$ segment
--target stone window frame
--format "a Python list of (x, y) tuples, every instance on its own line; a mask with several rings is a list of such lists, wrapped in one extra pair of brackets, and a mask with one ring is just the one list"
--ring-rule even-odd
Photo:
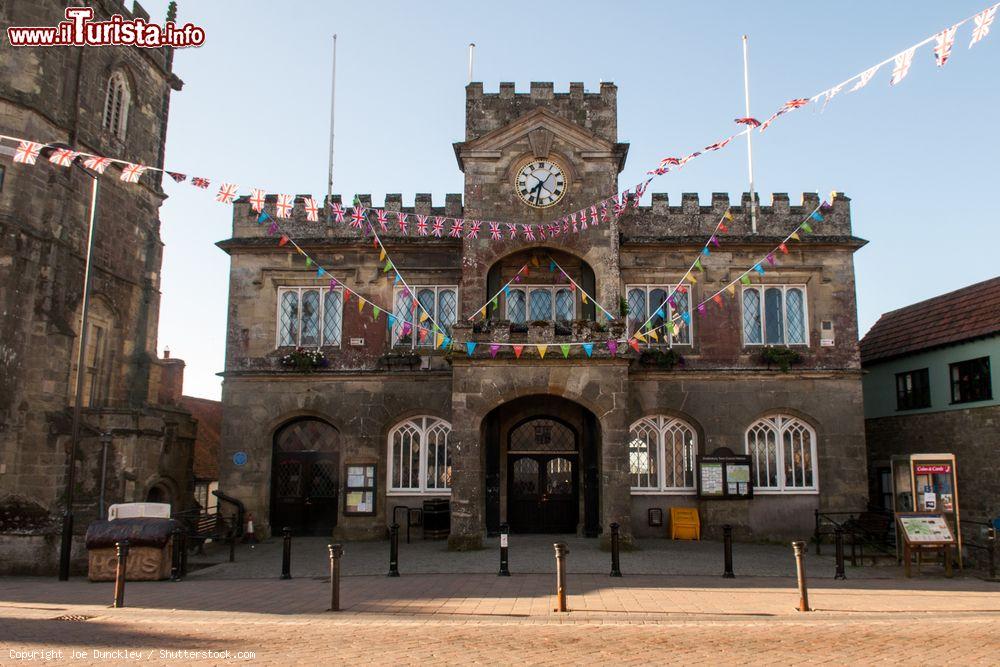
[[(679, 284), (686, 289), (687, 309), (690, 322), (683, 323), (682, 328), (688, 331), (686, 342), (674, 342), (675, 336), (666, 335), (664, 328), (657, 332), (661, 342), (651, 339), (646, 341), (646, 346), (675, 347), (673, 346), (694, 347), (694, 318), (691, 314), (692, 286), (688, 283)], [(669, 294), (673, 291), (677, 284), (666, 284), (648, 283), (646, 284), (626, 284), (624, 293), (626, 304), (629, 303), (632, 290), (642, 290), (645, 294), (645, 309), (641, 321), (636, 322), (637, 326), (643, 324), (649, 316), (651, 306), (650, 301), (650, 292), (658, 288)], [(626, 314), (626, 324), (629, 335), (636, 333), (632, 328), (633, 321), (630, 316)], [(668, 302), (666, 306), (668, 317), (673, 317), (674, 308)]]
[[(520, 324), (526, 324), (534, 321), (561, 322), (569, 322), (575, 320), (580, 309), (578, 305), (577, 290), (572, 289), (569, 284), (518, 284), (508, 287), (509, 292), (524, 292), (525, 313), (523, 322), (517, 322), (511, 318), (508, 310), (510, 303), (508, 295), (504, 293), (504, 317), (513, 323)], [(545, 319), (531, 317), (530, 304), (531, 293), (537, 290), (550, 292), (550, 317)], [(573, 310), (572, 317), (567, 320), (556, 320), (556, 301), (559, 291), (568, 291), (571, 295)]]
[[(635, 435), (638, 428), (645, 428), (647, 434), (653, 435), (656, 440), (656, 484), (636, 485), (636, 476), (644, 473), (632, 473), (631, 450), (629, 454), (630, 491), (632, 495), (693, 495), (697, 492), (695, 476), (695, 464), (698, 454), (698, 434), (693, 425), (683, 419), (655, 413), (637, 420), (629, 427), (629, 450), (633, 441), (639, 438)], [(666, 454), (667, 436), (686, 431), (690, 438), (686, 446), (682, 444), (682, 448), (689, 451), (681, 453), (687, 457), (685, 470), (690, 476), (690, 484), (679, 485), (667, 485)]]
[(118, 139), (124, 141), (127, 129), (129, 108), (131, 100), (131, 93), (127, 77), (122, 69), (118, 69), (109, 76), (105, 94), (105, 98), (102, 116), (102, 127)]
[[(763, 283), (743, 286), (740, 296), (741, 335), (744, 347), (810, 347), (810, 342), (808, 292), (806, 284), (800, 283), (781, 284), (777, 283)], [(770, 343), (766, 341), (767, 335), (766, 306), (766, 294), (769, 289), (781, 289), (782, 303), (782, 343)], [(789, 343), (787, 333), (788, 329), (787, 292), (792, 289), (801, 291), (802, 297), (802, 304), (803, 342)], [(747, 292), (756, 292), (758, 296), (758, 305), (760, 342), (751, 342), (747, 340), (746, 317), (747, 313), (746, 296)]]
[[(745, 453), (751, 457), (751, 473), (755, 494), (819, 494), (819, 473), (816, 431), (812, 426), (800, 418), (785, 413), (775, 413), (759, 418), (749, 425), (744, 434)], [(813, 484), (804, 485), (806, 469), (804, 463), (793, 468), (793, 481), (791, 485), (787, 484), (785, 467), (786, 455), (786, 444), (790, 445), (794, 449), (796, 443), (795, 436), (799, 436), (798, 445), (803, 453), (801, 434), (808, 434), (809, 442), (810, 469)], [(776, 473), (776, 485), (764, 485), (760, 483), (759, 452), (754, 452), (754, 445), (759, 446), (763, 434), (763, 445), (766, 449), (770, 443), (767, 434), (773, 434), (774, 452), (774, 462)], [(764, 454), (765, 466), (765, 480), (770, 469), (770, 459), (765, 448)], [(797, 476), (795, 470), (802, 476), (803, 484), (795, 484)], [(788, 444), (785, 436), (790, 436)]]
[[(444, 419), (431, 415), (419, 415), (400, 421), (390, 430), (387, 437), (386, 496), (428, 495), (451, 496), (450, 482), (454, 466), (450, 443), (451, 423)], [(419, 438), (417, 485), (400, 486), (396, 484), (397, 458), (401, 459), (403, 452), (401, 448), (397, 454), (394, 447), (398, 435), (402, 444), (402, 433), (410, 434), (412, 447), (412, 437), (415, 433)], [(427, 472), (429, 436), (439, 437), (444, 434), (445, 464), (450, 486), (433, 487), (428, 485), (428, 476)]]
[[(294, 347), (307, 347), (311, 349), (330, 348), (343, 348), (344, 306), (343, 291), (341, 287), (332, 288), (315, 285), (279, 285), (276, 289), (275, 342), (275, 349)], [(319, 295), (319, 301), (320, 307), (318, 315), (319, 330), (318, 335), (318, 344), (305, 346), (301, 344), (302, 317), (301, 310), (302, 294), (308, 291), (317, 291)], [(299, 313), (297, 319), (298, 323), (296, 336), (296, 340), (292, 343), (284, 343), (282, 337), (282, 302), (284, 293), (295, 291), (298, 295)], [(326, 342), (326, 294), (334, 291), (340, 295), (340, 309), (339, 328), (336, 344)]]
[[(419, 298), (420, 290), (434, 290), (434, 309), (433, 318), (435, 322), (440, 323), (441, 321), (439, 316), (442, 291), (453, 291), (455, 298), (455, 321), (449, 324), (454, 325), (458, 321), (460, 302), (460, 291), (458, 285), (452, 284), (432, 284), (430, 285), (411, 285), (408, 290)], [(397, 319), (390, 332), (390, 347), (407, 344), (401, 342), (403, 325), (408, 322), (413, 326), (412, 311), (404, 312), (398, 308), (398, 299), (408, 288), (398, 285), (393, 291), (392, 314)], [(431, 333), (421, 342), (414, 326), (411, 330), (409, 347), (413, 349), (420, 348), (436, 348), (436, 341)], [(442, 333), (447, 336), (451, 336), (451, 330), (446, 327)], [(428, 319), (427, 325), (433, 326)], [(408, 314), (412, 319), (405, 319)]]

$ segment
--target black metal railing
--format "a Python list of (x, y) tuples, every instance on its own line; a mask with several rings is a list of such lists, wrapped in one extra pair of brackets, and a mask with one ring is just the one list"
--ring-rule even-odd
[(998, 559), (997, 530), (994, 523), (964, 518), (961, 521), (962, 541), (963, 549), (968, 549), (968, 559), (974, 567), (984, 569), (990, 579), (996, 579), (998, 575), (997, 569)]
[(871, 558), (873, 566), (878, 558), (897, 558), (892, 511), (871, 507), (862, 512), (823, 512), (814, 509), (814, 519), (815, 523), (813, 539), (817, 555), (821, 554), (821, 546), (825, 537), (834, 540), (838, 529), (842, 531), (843, 538), (850, 545), (852, 566), (857, 566), (859, 559), (862, 563), (866, 557)]

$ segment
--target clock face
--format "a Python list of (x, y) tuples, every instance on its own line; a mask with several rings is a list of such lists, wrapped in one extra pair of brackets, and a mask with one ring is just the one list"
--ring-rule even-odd
[(551, 206), (559, 202), (567, 190), (567, 179), (563, 170), (557, 163), (544, 159), (536, 159), (524, 164), (515, 176), (515, 190), (522, 201), (532, 207), (543, 208)]

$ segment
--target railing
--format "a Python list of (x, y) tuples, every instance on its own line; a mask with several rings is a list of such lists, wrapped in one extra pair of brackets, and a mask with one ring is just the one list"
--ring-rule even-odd
[[(877, 558), (897, 558), (895, 546), (895, 533), (893, 529), (893, 512), (878, 508), (870, 508), (861, 512), (822, 512), (814, 509), (814, 519), (815, 523), (813, 540), (815, 544), (817, 556), (821, 553), (821, 545), (824, 537), (835, 535), (837, 529), (842, 530), (845, 537), (850, 540), (852, 566), (857, 566), (859, 558), (862, 562), (866, 556), (871, 557), (873, 565)], [(864, 553), (867, 547), (868, 554)]]
[(517, 323), (502, 319), (479, 320), (472, 324), (460, 322), (453, 326), (453, 335), (461, 339), (482, 343), (510, 343), (545, 344), (572, 341), (602, 341), (612, 338), (621, 338), (624, 334), (624, 323), (620, 320), (606, 321), (602, 320), (536, 321)]
[[(997, 530), (993, 523), (963, 518), (961, 522), (962, 540), (963, 547), (971, 550), (969, 555), (982, 556), (988, 577), (992, 580), (997, 579), (997, 563), (998, 559)], [(980, 559), (974, 556), (971, 561), (978, 565)]]

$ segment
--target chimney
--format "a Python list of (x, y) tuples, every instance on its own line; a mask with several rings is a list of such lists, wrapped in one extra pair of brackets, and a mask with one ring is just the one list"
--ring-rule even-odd
[(157, 404), (162, 405), (174, 406), (179, 405), (183, 392), (183, 385), (185, 362), (180, 359), (170, 357), (169, 349), (165, 349), (163, 357), (160, 361), (160, 378), (157, 396)]

